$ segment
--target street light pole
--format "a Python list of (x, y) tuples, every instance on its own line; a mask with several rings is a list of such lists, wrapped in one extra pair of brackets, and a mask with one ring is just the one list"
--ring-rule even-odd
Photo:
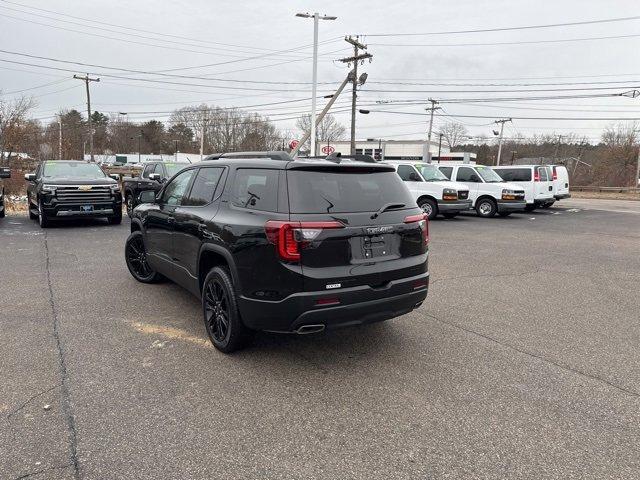
[(317, 80), (317, 69), (318, 47), (318, 36), (319, 20), (334, 20), (338, 18), (334, 16), (321, 16), (316, 12), (311, 15), (307, 13), (297, 13), (295, 17), (308, 18), (313, 18), (314, 22), (313, 62), (312, 75), (312, 94), (311, 119), (311, 141), (310, 156), (316, 156), (316, 112)]

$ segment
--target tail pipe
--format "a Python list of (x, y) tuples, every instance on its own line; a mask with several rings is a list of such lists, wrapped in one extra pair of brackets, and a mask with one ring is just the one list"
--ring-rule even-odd
[(325, 324), (311, 324), (309, 325), (304, 325), (299, 327), (296, 331), (297, 334), (310, 334), (323, 332), (325, 328)]

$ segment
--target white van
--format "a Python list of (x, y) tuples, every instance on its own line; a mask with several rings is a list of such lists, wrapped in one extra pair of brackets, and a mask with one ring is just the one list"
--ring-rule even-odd
[(463, 184), (449, 181), (438, 169), (435, 165), (421, 162), (401, 161), (385, 161), (395, 167), (398, 174), (405, 183), (417, 203), (428, 216), (430, 220), (441, 214), (446, 218), (452, 218), (462, 211), (468, 210), (472, 207), (469, 198), (469, 189)]
[(571, 197), (569, 187), (569, 177), (568, 172), (566, 167), (562, 165), (550, 165), (548, 166), (551, 170), (552, 179), (553, 187), (553, 195), (555, 200), (559, 200)]
[(493, 170), (489, 167), (480, 165), (447, 163), (438, 165), (439, 170), (448, 178), (464, 184), (469, 188), (469, 197), (478, 215), (482, 217), (492, 217), (496, 215), (507, 216), (516, 211), (522, 211), (526, 208), (525, 193), (522, 187), (516, 184), (506, 182)]
[(520, 185), (525, 190), (526, 210), (531, 211), (536, 208), (550, 206), (555, 200), (553, 194), (553, 185), (551, 177), (552, 173), (549, 167), (541, 165), (513, 165), (509, 166), (498, 166), (490, 167), (494, 170), (506, 181)]

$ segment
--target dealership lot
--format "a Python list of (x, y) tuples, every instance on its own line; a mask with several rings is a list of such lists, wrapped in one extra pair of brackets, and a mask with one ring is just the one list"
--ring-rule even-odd
[(417, 311), (386, 323), (310, 336), (258, 335), (252, 347), (228, 357), (216, 351), (206, 338), (199, 301), (174, 284), (142, 285), (130, 277), (122, 253), (129, 225), (110, 226), (103, 222), (77, 222), (43, 230), (25, 217), (7, 217), (0, 225), (0, 326), (2, 333), (0, 400), (0, 451), (10, 453), (0, 459), (0, 478), (16, 478), (41, 471), (35, 478), (631, 478), (640, 477), (640, 371), (638, 367), (640, 331), (640, 202), (571, 200), (554, 209), (485, 220), (471, 215), (431, 222), (431, 287), (426, 303)]

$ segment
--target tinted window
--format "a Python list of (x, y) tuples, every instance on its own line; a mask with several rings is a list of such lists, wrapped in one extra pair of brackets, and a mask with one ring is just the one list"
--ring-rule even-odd
[(504, 169), (499, 169), (495, 170), (501, 178), (507, 181), (531, 181), (531, 168), (506, 168)]
[(290, 208), (291, 213), (328, 213), (365, 212), (374, 211), (388, 203), (404, 204), (408, 207), (416, 204), (401, 179), (395, 172), (374, 171), (366, 169), (359, 169), (347, 170), (343, 169), (339, 171), (331, 170), (311, 171), (291, 170), (287, 172)]
[(196, 170), (187, 170), (176, 177), (168, 184), (163, 193), (162, 198), (162, 203), (169, 205), (182, 205), (183, 199), (185, 196), (192, 177), (195, 171)]
[(219, 180), (223, 170), (222, 168), (201, 168), (198, 172), (194, 180), (191, 190), (187, 199), (181, 204), (191, 206), (200, 206), (205, 205), (212, 201)]
[(415, 169), (411, 166), (405, 165), (400, 165), (397, 170), (398, 174), (403, 181), (419, 181), (417, 180), (411, 179), (411, 175), (412, 173), (416, 175), (417, 175), (417, 173)]
[(456, 179), (457, 181), (466, 182), (479, 182), (480, 180), (476, 172), (472, 168), (466, 167), (460, 167), (457, 172)]
[(437, 181), (448, 180), (448, 177), (443, 174), (435, 165), (427, 164), (420, 164), (415, 166), (421, 174), (424, 180), (428, 182), (431, 181)]
[(439, 167), (440, 171), (450, 180), (452, 175), (453, 168), (451, 167)]
[(142, 176), (144, 178), (148, 178), (150, 174), (154, 172), (155, 166), (155, 164), (149, 164), (145, 166)]
[(258, 210), (275, 212), (277, 209), (277, 199), (279, 170), (255, 169), (238, 169), (236, 175), (235, 182), (233, 187), (231, 200), (232, 204), (238, 207)]

